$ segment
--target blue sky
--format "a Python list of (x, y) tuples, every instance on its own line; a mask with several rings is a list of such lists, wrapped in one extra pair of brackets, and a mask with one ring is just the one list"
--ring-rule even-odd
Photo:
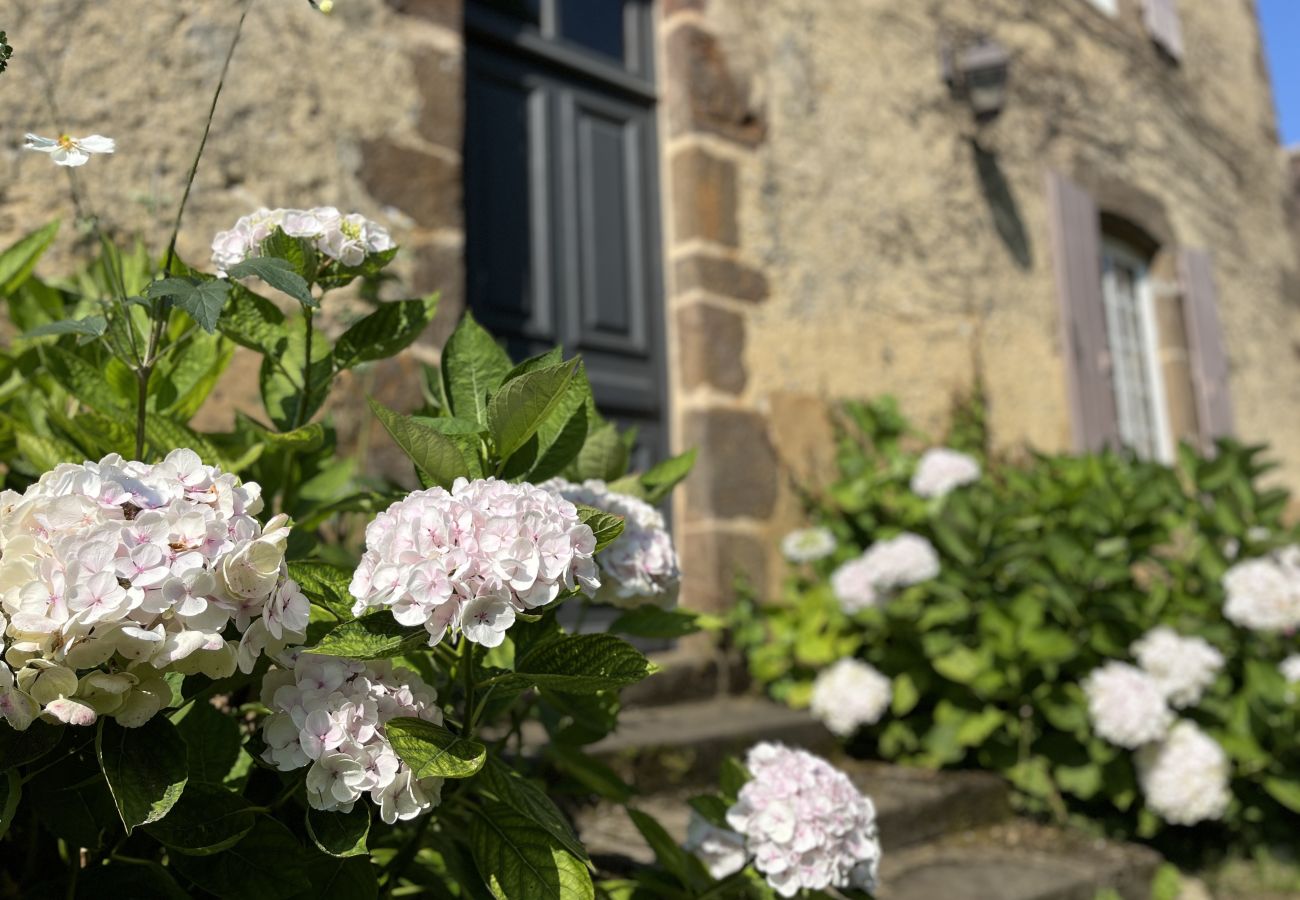
[(1283, 144), (1288, 146), (1300, 144), (1300, 0), (1257, 0), (1279, 116), (1279, 127)]

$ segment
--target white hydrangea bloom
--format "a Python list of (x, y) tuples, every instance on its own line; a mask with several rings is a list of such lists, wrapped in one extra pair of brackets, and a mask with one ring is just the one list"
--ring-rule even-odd
[(1165, 739), (1140, 749), (1135, 758), (1139, 782), (1147, 806), (1169, 824), (1192, 825), (1202, 821), (1222, 819), (1231, 798), (1229, 761), (1222, 747), (1190, 721), (1183, 720), (1175, 724)]
[(1223, 615), (1236, 624), (1252, 630), (1271, 631), (1289, 631), (1300, 627), (1300, 547), (1293, 545), (1270, 556), (1249, 559), (1232, 566), (1224, 576), (1224, 588), (1227, 595)]
[(982, 470), (977, 460), (966, 454), (947, 448), (930, 448), (921, 457), (910, 483), (911, 490), (919, 496), (927, 498), (943, 497), (954, 489), (978, 481)]
[(628, 609), (648, 602), (668, 610), (676, 605), (681, 577), (677, 554), (661, 513), (643, 500), (610, 490), (603, 480), (588, 480), (579, 485), (555, 477), (539, 486), (571, 502), (590, 506), (624, 518), (624, 529), (620, 536), (601, 553), (598, 563), (602, 573), (601, 588), (594, 599)]
[(892, 681), (869, 664), (853, 658), (845, 658), (822, 670), (814, 681), (811, 698), (811, 711), (834, 733), (843, 737), (849, 736), (860, 727), (877, 723), (891, 704), (892, 696)]
[(893, 538), (875, 543), (858, 558), (842, 565), (831, 575), (832, 590), (844, 612), (851, 615), (861, 610), (884, 602), (892, 592), (936, 577), (940, 571), (939, 557), (931, 543), (923, 537), (910, 533), (903, 533)]
[(1168, 731), (1174, 718), (1166, 703), (1163, 691), (1154, 677), (1129, 664), (1112, 660), (1092, 671), (1084, 681), (1083, 686), (1093, 727), (1098, 736), (1118, 746), (1131, 749), (1162, 739)]
[(263, 760), (284, 772), (310, 765), (306, 780), (308, 803), (317, 810), (349, 812), (360, 797), (368, 795), (387, 824), (417, 817), (440, 802), (442, 778), (415, 779), (409, 767), (398, 756), (385, 735), (385, 724), (394, 717), (416, 717), (439, 725), (444, 720), (434, 690), (409, 669), (397, 668), (388, 660), (364, 662), (295, 651), (284, 661), (288, 668), (273, 668), (263, 679), (261, 701), (273, 711), (261, 724), (264, 743)]
[(737, 803), (727, 811), (727, 824), (745, 838), (747, 852), (770, 886), (784, 897), (792, 897), (802, 889), (848, 888), (874, 890), (881, 853), (873, 804), (846, 776), (823, 759), (804, 751), (765, 741), (752, 747), (745, 760), (752, 777), (739, 792)]
[(1133, 644), (1131, 649), (1141, 668), (1154, 679), (1170, 705), (1176, 709), (1186, 708), (1199, 702), (1204, 692), (1212, 683), (1224, 664), (1223, 655), (1205, 640), (1198, 637), (1184, 637), (1165, 625), (1154, 628)]
[(1282, 661), (1279, 666), (1279, 671), (1288, 684), (1300, 684), (1300, 654), (1291, 654)]
[(487, 647), (499, 646), (517, 614), (555, 601), (561, 591), (580, 587), (593, 594), (601, 586), (593, 556), (596, 542), (592, 529), (580, 521), (574, 503), (531, 484), (511, 484), (493, 478), (470, 481), (457, 479), (450, 492), (439, 487), (412, 493), (376, 517), (366, 529), (366, 550), (349, 587), (356, 600), (352, 612), (358, 616), (373, 608), (388, 608), (401, 625), (424, 625), (434, 646), (449, 630)]
[[(40, 707), (45, 717), (80, 726), (108, 714), (125, 726), (141, 725), (171, 700), (163, 672), (226, 677), (239, 665), (249, 672), (258, 655), (304, 639), (309, 613), (308, 600), (288, 576), (284, 556), (289, 530), (287, 516), (276, 516), (263, 527), (255, 517), (262, 507), (260, 487), (202, 463), (196, 452), (181, 449), (154, 466), (111, 455), (97, 462), (59, 465), (22, 493), (0, 493), (0, 624), (4, 625), (4, 662), (0, 667), (0, 711), (14, 728), (25, 729)], [(225, 638), (229, 625), (244, 636), (238, 640)]]
[(734, 831), (714, 825), (696, 811), (692, 809), (683, 848), (700, 859), (714, 879), (723, 879), (741, 870), (747, 862), (744, 837)]
[(781, 545), (782, 551), (787, 560), (799, 564), (815, 562), (831, 555), (838, 544), (832, 532), (826, 527), (818, 526), (793, 531), (784, 536)]
[(384, 227), (358, 214), (343, 215), (335, 207), (318, 207), (310, 210), (288, 209), (260, 209), (237, 220), (233, 228), (216, 234), (212, 243), (212, 262), (220, 274), (248, 258), (260, 255), (261, 243), (279, 227), (289, 236), (309, 239), (320, 253), (344, 266), (351, 267), (359, 266), (368, 255), (392, 249), (395, 245)]

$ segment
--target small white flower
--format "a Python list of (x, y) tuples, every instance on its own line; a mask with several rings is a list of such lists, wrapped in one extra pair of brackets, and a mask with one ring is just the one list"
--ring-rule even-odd
[(781, 543), (782, 551), (787, 560), (796, 563), (810, 563), (825, 558), (833, 553), (836, 547), (835, 537), (828, 528), (818, 526), (793, 531), (785, 535)]
[(1184, 637), (1167, 627), (1161, 626), (1153, 629), (1132, 645), (1132, 651), (1142, 669), (1154, 678), (1171, 706), (1178, 709), (1196, 705), (1224, 664), (1224, 658), (1220, 652), (1203, 639), (1196, 637)]
[(24, 149), (47, 153), (56, 164), (71, 167), (83, 166), (89, 159), (91, 154), (111, 154), (115, 152), (115, 143), (112, 139), (96, 134), (81, 138), (75, 138), (65, 134), (55, 139), (47, 138), (29, 133), (25, 135)]
[(895, 591), (932, 579), (940, 573), (940, 560), (932, 544), (923, 537), (910, 533), (903, 533), (891, 539), (880, 541), (868, 548), (861, 557), (841, 565), (831, 576), (832, 590), (844, 612), (851, 615), (863, 609), (881, 604)]
[(1300, 654), (1291, 654), (1282, 661), (1279, 666), (1279, 670), (1285, 680), (1291, 685), (1300, 684)]
[(819, 673), (813, 685), (810, 707), (813, 713), (834, 733), (843, 737), (849, 736), (861, 726), (877, 723), (891, 704), (892, 688), (890, 679), (868, 664), (853, 658), (845, 658)]
[(737, 832), (714, 825), (696, 811), (692, 809), (686, 837), (683, 848), (697, 856), (704, 864), (712, 877), (720, 880), (740, 871), (747, 862), (744, 837)]
[(1269, 556), (1248, 559), (1234, 565), (1224, 575), (1223, 584), (1226, 595), (1224, 616), (1241, 627), (1261, 631), (1291, 631), (1300, 626), (1300, 549), (1292, 545)]
[(1229, 787), (1230, 763), (1222, 747), (1190, 721), (1181, 721), (1174, 725), (1165, 739), (1140, 749), (1135, 758), (1139, 781), (1147, 806), (1167, 822), (1177, 825), (1192, 825), (1202, 821), (1221, 819), (1231, 799)]
[(1166, 704), (1164, 694), (1154, 677), (1127, 663), (1111, 661), (1092, 671), (1084, 681), (1083, 688), (1087, 698), (1089, 712), (1096, 734), (1116, 746), (1133, 749), (1164, 738), (1175, 718)]
[(911, 490), (919, 496), (927, 498), (942, 497), (954, 489), (977, 481), (982, 473), (979, 464), (972, 456), (947, 448), (931, 448), (922, 455), (910, 484)]

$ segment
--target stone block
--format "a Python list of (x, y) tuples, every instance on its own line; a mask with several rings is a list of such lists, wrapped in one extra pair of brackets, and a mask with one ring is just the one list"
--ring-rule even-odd
[(431, 142), (460, 153), (464, 137), (464, 81), (462, 56), (430, 48), (414, 56), (413, 63), (417, 84), (422, 100), (422, 107), (416, 126), (420, 135)]
[(737, 313), (702, 302), (687, 304), (677, 312), (676, 325), (683, 385), (686, 391), (701, 387), (712, 387), (731, 394), (739, 394), (744, 388), (747, 378), (744, 364), (745, 322)]
[(678, 152), (672, 159), (672, 205), (675, 240), (682, 241), (699, 239), (734, 247), (738, 244), (737, 210), (737, 176), (735, 163), (717, 156), (700, 147), (691, 147)]
[(700, 131), (713, 133), (746, 146), (756, 146), (765, 139), (766, 123), (763, 114), (751, 104), (748, 80), (733, 72), (722, 46), (716, 37), (703, 29), (692, 25), (686, 25), (670, 32), (666, 46), (667, 70), (666, 84), (669, 130), (674, 137)]
[(760, 596), (765, 595), (767, 586), (767, 548), (757, 536), (724, 532), (710, 529), (690, 530), (676, 543), (683, 575), (682, 604), (691, 609), (710, 612), (723, 612), (735, 605), (737, 578)]
[(692, 254), (677, 261), (675, 265), (676, 287), (677, 294), (684, 294), (693, 290), (701, 290), (718, 295), (746, 301), (757, 302), (767, 299), (769, 289), (766, 276), (755, 268), (725, 258), (699, 254)]
[(378, 202), (401, 210), (422, 226), (430, 228), (460, 228), (463, 221), (461, 165), (440, 155), (382, 140), (366, 140), (361, 145), (363, 161), (359, 175), (368, 192)]
[(396, 11), (403, 14), (421, 17), (452, 29), (460, 30), (463, 11), (463, 0), (387, 0), (388, 5)]
[(689, 519), (747, 517), (764, 520), (773, 513), (777, 496), (778, 465), (763, 415), (751, 411), (732, 409), (706, 409), (687, 412), (682, 444), (698, 448), (699, 453), (695, 469), (686, 483), (686, 514)]

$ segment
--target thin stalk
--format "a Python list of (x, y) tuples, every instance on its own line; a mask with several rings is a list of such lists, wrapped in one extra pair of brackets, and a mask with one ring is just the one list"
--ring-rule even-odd
[[(301, 376), (301, 386), (295, 401), (295, 408), (290, 430), (295, 430), (305, 424), (310, 403), (310, 398), (312, 387), (312, 356), (314, 333), (314, 313), (310, 307), (304, 307), (304, 340), (305, 356)], [(296, 483), (293, 469), (296, 453), (290, 448), (286, 448), (285, 453), (280, 509), (281, 513), (288, 513), (296, 499)]]
[(463, 668), (463, 675), (465, 695), (465, 716), (462, 733), (465, 738), (472, 738), (476, 713), (474, 701), (475, 692), (474, 673), (474, 644), (463, 633), (461, 639), (463, 644), (461, 664)]
[[(218, 82), (211, 101), (200, 141), (189, 170), (181, 200), (179, 204), (167, 248), (162, 269), (164, 278), (170, 274), (176, 258), (176, 247), (184, 213), (210, 133), (216, 110), (245, 21), (255, 1), (248, 0), (242, 11), (225, 57)], [(136, 457), (143, 457), (147, 413), (146, 408), (150, 380), (158, 357), (159, 345), (165, 333), (171, 306), (166, 297), (154, 301), (151, 311), (153, 322), (146, 353), (136, 371), (138, 386), (136, 436)]]

